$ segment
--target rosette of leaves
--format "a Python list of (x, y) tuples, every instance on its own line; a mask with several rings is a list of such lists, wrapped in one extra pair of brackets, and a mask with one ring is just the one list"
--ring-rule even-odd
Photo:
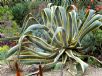
[[(88, 66), (88, 64), (84, 62), (79, 58), (81, 53), (79, 53), (84, 47), (81, 46), (81, 42), (86, 34), (87, 34), (94, 29), (102, 25), (102, 22), (100, 22), (100, 19), (102, 19), (102, 15), (97, 14), (96, 15), (94, 10), (90, 10), (86, 15), (83, 21), (80, 18), (79, 20), (78, 14), (75, 8), (75, 6), (70, 6), (74, 9), (70, 9), (70, 7), (65, 8), (61, 6), (51, 6), (51, 4), (48, 4), (48, 7), (46, 8), (42, 11), (42, 15), (43, 23), (41, 24), (34, 19), (35, 18), (29, 17), (29, 18), (24, 24), (22, 28), (21, 36), (19, 39), (18, 44), (10, 49), (7, 53), (6, 57), (8, 58), (12, 57), (12, 55), (18, 56), (18, 59), (23, 63), (30, 64), (39, 63), (43, 63), (45, 64), (44, 69), (49, 68), (56, 66), (57, 63), (60, 62), (62, 63), (62, 65), (67, 63), (70, 59), (71, 60), (75, 62), (80, 64), (82, 68), (83, 73)], [(36, 30), (39, 30), (43, 30), (42, 32), (46, 38), (38, 36), (32, 33)], [(31, 21), (34, 20), (34, 25), (32, 22), (32, 24), (28, 21)]]

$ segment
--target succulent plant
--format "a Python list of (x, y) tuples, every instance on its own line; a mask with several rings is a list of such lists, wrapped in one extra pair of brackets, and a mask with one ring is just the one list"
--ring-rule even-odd
[[(62, 64), (62, 65), (67, 63), (69, 60), (70, 58), (73, 62), (73, 60), (80, 64), (82, 68), (83, 73), (88, 66), (88, 64), (84, 62), (79, 58), (81, 54), (82, 53), (78, 53), (81, 52), (83, 48), (84, 50), (84, 46), (80, 46), (82, 45), (81, 42), (86, 34), (87, 34), (94, 29), (102, 25), (102, 22), (100, 22), (100, 19), (102, 19), (102, 15), (97, 14), (96, 15), (94, 10), (90, 10), (86, 15), (83, 21), (78, 17), (78, 14), (75, 6), (70, 6), (65, 9), (64, 7), (60, 6), (53, 6), (52, 4), (48, 4), (48, 7), (46, 8), (42, 11), (42, 15), (43, 23), (41, 24), (34, 19), (35, 18), (29, 17), (29, 18), (22, 28), (21, 37), (20, 37), (17, 45), (13, 47), (7, 52), (7, 56), (5, 57), (9, 58), (13, 56), (11, 55), (16, 55), (21, 62), (23, 63), (30, 64), (39, 63), (43, 63), (45, 64), (44, 69), (55, 66), (57, 64), (55, 63), (61, 62)], [(46, 39), (43, 38), (34, 34), (33, 34), (35, 30), (39, 30), (37, 29), (42, 30), (44, 31), (40, 32), (46, 36)], [(29, 25), (28, 24), (30, 19), (32, 19), (37, 22), (36, 23)], [(22, 41), (25, 39), (26, 39), (26, 41)], [(29, 54), (27, 53), (29, 50)], [(69, 8), (71, 7), (72, 9)], [(41, 48), (39, 49), (36, 48)]]

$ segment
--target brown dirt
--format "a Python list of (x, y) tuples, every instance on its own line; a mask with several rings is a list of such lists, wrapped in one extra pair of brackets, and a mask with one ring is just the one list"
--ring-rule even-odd
[[(79, 75), (79, 74), (75, 76), (102, 76), (102, 68), (97, 68), (89, 67), (88, 70), (83, 74), (85, 75)], [(47, 72), (44, 73), (44, 76), (72, 76), (68, 71), (64, 70), (63, 71), (63, 75), (61, 75), (61, 71), (57, 71)]]
[[(84, 75), (81, 75), (81, 76), (102, 76), (102, 68), (93, 68), (93, 67), (89, 67), (86, 72), (84, 73)], [(48, 71), (48, 72), (45, 72), (43, 73), (44, 76), (73, 76), (70, 74), (70, 72), (68, 72), (67, 70), (63, 70), (62, 72), (60, 69), (59, 71)], [(15, 74), (16, 73), (10, 70), (10, 68), (7, 65), (0, 65), (0, 76), (16, 76), (16, 74)], [(27, 73), (29, 73), (29, 71), (27, 69), (29, 69), (29, 67), (28, 66), (26, 67), (25, 65), (23, 69), (23, 73), (22, 74), (23, 74), (23, 76), (26, 76)], [(80, 75), (76, 75), (76, 76), (80, 76)], [(30, 70), (32, 70), (30, 69)], [(25, 75), (24, 75), (25, 74)]]
[(83, 75), (86, 76), (102, 76), (102, 68), (97, 68), (89, 67), (85, 74)]

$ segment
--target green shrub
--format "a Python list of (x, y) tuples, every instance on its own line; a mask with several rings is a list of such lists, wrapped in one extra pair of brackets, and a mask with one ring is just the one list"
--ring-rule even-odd
[(93, 47), (97, 47), (96, 48), (95, 52), (99, 54), (97, 55), (101, 55), (102, 57), (102, 30), (100, 29), (98, 29), (93, 32), (95, 40), (95, 46)]
[(11, 20), (13, 17), (12, 12), (8, 6), (3, 6), (5, 7), (0, 6), (0, 21), (3, 20), (1, 21), (6, 20)]
[(30, 3), (26, 2), (23, 2), (25, 3), (18, 3), (14, 6), (10, 9), (12, 9), (12, 13), (14, 17), (14, 21), (15, 19), (18, 24), (19, 25), (21, 26), (23, 22), (24, 18), (29, 12), (28, 5)]
[[(8, 37), (14, 36), (14, 33), (15, 35), (17, 31), (18, 33), (19, 26), (18, 28), (17, 24), (13, 19), (12, 10), (7, 6), (3, 6), (5, 7), (0, 7), (0, 24), (1, 22), (0, 27), (0, 32), (4, 34), (6, 36), (10, 36)], [(5, 30), (4, 31), (4, 29), (5, 29)]]
[[(102, 30), (98, 29), (100, 28), (94, 30), (88, 34), (83, 38), (82, 43), (83, 45), (81, 46), (86, 46), (87, 48), (82, 51), (87, 55), (90, 55), (95, 57), (101, 60), (102, 60), (102, 47), (101, 49), (102, 45)], [(95, 63), (94, 62), (94, 64), (95, 64)]]
[(5, 46), (0, 47), (0, 64), (7, 62), (5, 60), (7, 51), (9, 50), (9, 46), (5, 45)]
[(18, 24), (19, 26), (20, 24), (20, 28), (22, 26), (24, 19), (26, 16), (28, 14), (33, 12), (34, 15), (32, 16), (37, 16), (39, 12), (39, 4), (40, 4), (44, 1), (39, 1), (35, 2), (27, 1), (29, 2), (24, 2), (18, 3), (10, 9), (12, 9), (12, 12), (14, 17), (14, 21), (15, 19)]

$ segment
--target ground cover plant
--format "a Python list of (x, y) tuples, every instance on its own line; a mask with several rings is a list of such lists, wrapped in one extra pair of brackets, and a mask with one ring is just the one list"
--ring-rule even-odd
[(18, 28), (17, 24), (13, 19), (12, 11), (9, 7), (5, 5), (4, 7), (2, 6), (0, 6), (0, 47), (7, 45), (9, 47), (11, 47), (15, 45), (16, 41), (3, 40), (3, 41), (1, 40), (7, 37), (12, 37), (13, 36), (14, 38), (15, 34), (16, 36), (19, 30), (19, 26)]
[[(13, 36), (18, 32), (19, 26), (18, 28), (17, 24), (13, 19), (14, 16), (12, 14), (12, 10), (7, 6), (3, 6), (5, 7), (0, 6), (0, 33), (4, 34), (6, 37)], [(5, 29), (5, 30), (4, 31), (4, 29)], [(12, 31), (11, 32), (11, 30), (12, 30)], [(9, 31), (9, 32), (8, 33), (8, 31)]]
[[(82, 21), (78, 16), (77, 10), (75, 6), (68, 6), (65, 10), (65, 8), (61, 6), (57, 6), (50, 4), (48, 4), (47, 8), (46, 8), (42, 11), (42, 15), (43, 23), (41, 24), (32, 17), (29, 14), (28, 17), (29, 17), (24, 23), (19, 40), (17, 45), (13, 47), (8, 51), (6, 55), (6, 59), (13, 58), (11, 57), (16, 56), (21, 63), (26, 64), (45, 64), (43, 68), (44, 69), (48, 69), (53, 68), (57, 69), (62, 68), (59, 66), (64, 66), (66, 63), (71, 61), (73, 64), (74, 66), (74, 62), (76, 64), (80, 64), (81, 67), (83, 72), (85, 71), (85, 70), (88, 66), (89, 65), (80, 59), (82, 57), (89, 57), (95, 60), (101, 64), (102, 64), (100, 61), (95, 58), (91, 56), (87, 56), (82, 53), (82, 50), (88, 47), (81, 46), (83, 45), (81, 41), (83, 40), (84, 36), (94, 29), (102, 25), (102, 23), (100, 20), (102, 19), (102, 15), (98, 14), (96, 14), (94, 10), (91, 9), (86, 15), (84, 19)], [(76, 65), (73, 68), (75, 69), (73, 73), (71, 70), (72, 74), (72, 75), (76, 75), (77, 72)], [(33, 19), (32, 22), (33, 20), (32, 24), (29, 22), (32, 18)], [(34, 31), (40, 31), (38, 32), (34, 33), (36, 32)]]

